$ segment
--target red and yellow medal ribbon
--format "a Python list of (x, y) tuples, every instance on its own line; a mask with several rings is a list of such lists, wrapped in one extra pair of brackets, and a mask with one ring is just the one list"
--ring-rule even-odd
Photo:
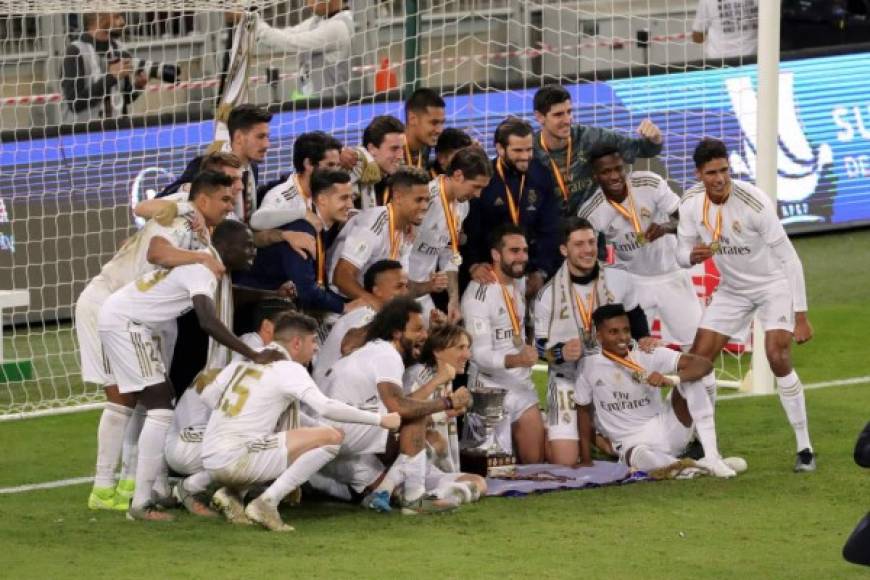
[(391, 193), (389, 187), (386, 187), (383, 193), (383, 200), (382, 204), (384, 205), (388, 205), (389, 203)]
[(452, 205), (447, 198), (444, 181), (444, 176), (439, 176), (439, 193), (442, 206), (450, 237), (450, 241), (454, 256), (459, 255), (459, 238), (456, 220)]
[(415, 163), (412, 153), (409, 146), (407, 142), (407, 138), (403, 138), (403, 143), (405, 155), (405, 159), (406, 165), (411, 166), (415, 166), (422, 169), (423, 167), (423, 153), (421, 150)]
[(574, 291), (574, 297), (578, 312), (585, 332), (590, 333), (592, 329), (592, 314), (595, 310), (597, 299), (597, 281), (593, 286), (588, 298), (588, 306), (584, 304), (582, 299), (576, 289)]
[[(540, 136), (540, 144), (542, 149), (548, 154), (555, 178), (563, 196), (563, 199), (567, 201), (569, 197), (569, 192), (564, 175), (553, 158), (545, 142), (543, 131)], [(565, 174), (568, 175), (568, 181), (570, 184), (570, 170), (572, 158), (572, 140), (569, 134), (567, 147)]]
[(724, 200), (717, 206), (716, 224), (715, 229), (710, 223), (708, 217), (709, 209), (711, 201), (708, 195), (705, 195), (703, 208), (702, 223), (712, 235), (712, 242), (717, 243), (720, 239), (722, 227), (722, 207), (726, 201)]
[(326, 273), (325, 255), (322, 237), (322, 233), (318, 230), (316, 233), (316, 284), (320, 287), (325, 287)]
[(640, 365), (630, 359), (621, 357), (606, 350), (602, 350), (602, 354), (611, 361), (632, 371), (633, 378), (639, 382), (643, 381), (647, 375), (646, 370)]
[(500, 284), (505, 304), (511, 323), (514, 337), (521, 338), (521, 328), (516, 306), (510, 290), (504, 284)]
[(635, 207), (633, 196), (629, 187), (627, 196), (629, 209), (624, 208), (622, 204), (613, 201), (608, 198), (608, 203), (621, 215), (630, 222), (636, 234), (642, 234), (643, 232)]
[(387, 204), (388, 223), (390, 244), (389, 259), (396, 260), (400, 252), (402, 232), (396, 231), (395, 224), (394, 212), (392, 204)]
[(506, 193), (507, 204), (512, 221), (515, 225), (519, 225), (520, 221), (519, 209), (517, 204), (522, 198), (525, 181), (525, 174), (522, 175), (520, 182), (519, 196), (515, 202), (512, 192), (505, 178), (502, 159), (498, 158), (496, 165), (497, 171), (504, 184)]

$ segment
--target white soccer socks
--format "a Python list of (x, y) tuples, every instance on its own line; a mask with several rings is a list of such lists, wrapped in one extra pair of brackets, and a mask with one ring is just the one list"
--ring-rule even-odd
[(678, 390), (685, 399), (699, 440), (704, 449), (705, 457), (720, 458), (715, 425), (714, 410), (707, 387), (710, 382), (715, 386), (715, 380), (712, 372), (698, 381), (688, 381), (679, 385)]
[(143, 405), (137, 404), (133, 410), (123, 435), (123, 448), (121, 466), (120, 481), (135, 480), (135, 472), (138, 459), (138, 440), (145, 420), (146, 410)]
[(145, 419), (138, 442), (138, 459), (136, 471), (136, 485), (131, 507), (136, 509), (140, 509), (150, 502), (153, 487), (156, 480), (164, 468), (165, 463), (164, 452), (164, 444), (173, 416), (173, 411), (169, 409), (152, 409), (147, 411)]
[(812, 450), (808, 429), (808, 423), (803, 386), (796, 372), (793, 370), (784, 377), (776, 377), (779, 398), (795, 434), (798, 452), (807, 449)]
[(712, 406), (715, 408), (717, 397), (717, 388), (716, 384), (715, 375), (713, 371), (701, 378), (700, 382), (704, 387)]
[(303, 484), (315, 473), (337, 456), (340, 449), (340, 445), (326, 445), (301, 454), (265, 491), (258, 499), (275, 508), (289, 493)]
[(677, 458), (666, 453), (651, 448), (645, 445), (638, 445), (631, 450), (630, 465), (640, 470), (648, 472), (658, 469), (666, 467), (678, 461)]
[(427, 455), (425, 449), (414, 456), (405, 456), (406, 458), (404, 469), (405, 474), (404, 489), (404, 502), (411, 503), (420, 499), (426, 493), (425, 484), (425, 480), (427, 464)]
[(115, 486), (115, 470), (120, 459), (124, 438), (125, 429), (133, 413), (133, 409), (115, 403), (107, 402), (104, 407), (99, 423), (97, 437), (98, 441), (97, 452), (97, 457), (94, 487), (102, 488)]
[(206, 471), (201, 471), (190, 476), (184, 479), (181, 483), (185, 490), (192, 495), (194, 495), (206, 492), (212, 481), (210, 474)]

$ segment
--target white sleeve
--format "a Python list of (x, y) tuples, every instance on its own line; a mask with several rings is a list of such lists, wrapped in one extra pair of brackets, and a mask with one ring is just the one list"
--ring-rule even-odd
[(335, 19), (328, 19), (311, 29), (299, 30), (299, 26), (289, 29), (276, 29), (265, 23), (262, 19), (258, 19), (256, 34), (257, 43), (271, 48), (290, 52), (322, 50), (328, 47), (350, 43), (351, 37), (351, 30), (342, 22)]
[(676, 374), (678, 370), (679, 361), (683, 353), (664, 347), (658, 347), (651, 355), (652, 362), (648, 371), (656, 371), (662, 374)]
[(548, 338), (551, 315), (553, 285), (551, 284), (541, 289), (536, 297), (534, 307), (534, 322), (535, 338)]
[(803, 269), (802, 264), (776, 213), (772, 204), (765, 198), (764, 209), (758, 216), (758, 224), (759, 234), (780, 262), (792, 289), (794, 304), (795, 312), (806, 312), (808, 307)]
[(392, 383), (402, 387), (405, 368), (400, 355), (396, 352), (394, 356), (393, 353), (385, 354), (387, 353), (378, 354), (372, 362), (372, 364), (376, 371), (376, 383)]
[(378, 242), (377, 238), (368, 225), (357, 221), (353, 228), (349, 231), (343, 247), (340, 259), (344, 259), (360, 270), (368, 261), (372, 255)]
[(276, 229), (291, 222), (304, 218), (307, 211), (307, 207), (304, 198), (296, 192), (288, 198), (285, 194), (287, 188), (282, 184), (271, 189), (265, 196), (261, 205), (251, 216), (250, 224), (253, 229), (258, 230)]
[(656, 206), (661, 212), (669, 216), (679, 209), (680, 203), (680, 197), (673, 192), (665, 179), (661, 179), (659, 186), (656, 192)]
[(217, 280), (214, 274), (206, 267), (200, 264), (195, 264), (181, 267), (187, 269), (181, 279), (183, 284), (191, 297), (198, 295), (206, 295), (213, 298), (217, 287)]
[(493, 352), (492, 343), (492, 330), (490, 321), (488, 304), (475, 298), (474, 294), (481, 286), (474, 284), (468, 287), (462, 302), (462, 312), (466, 327), (472, 338), (471, 355), (473, 362), (484, 371), (491, 370), (501, 370), (505, 369), (503, 354), (497, 354)]
[(320, 416), (335, 421), (380, 426), (381, 416), (375, 413), (361, 410), (336, 400), (326, 397), (309, 378), (310, 385), (306, 386), (299, 399), (303, 403), (311, 408)]
[(575, 387), (573, 396), (575, 404), (582, 406), (592, 405), (593, 399), (592, 387), (581, 368), (581, 372), (578, 373), (575, 380)]
[(684, 268), (690, 268), (692, 265), (690, 259), (691, 252), (693, 248), (698, 240), (698, 235), (689, 213), (691, 209), (691, 204), (687, 203), (681, 205), (677, 234), (678, 247), (677, 248), (677, 260), (680, 266)]
[(705, 33), (710, 24), (710, 17), (708, 13), (709, 9), (708, 2), (707, 0), (699, 0), (695, 17), (692, 27), (692, 31)]

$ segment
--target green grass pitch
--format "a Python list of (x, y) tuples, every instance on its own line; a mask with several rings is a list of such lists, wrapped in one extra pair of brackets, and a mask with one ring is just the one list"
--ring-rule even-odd
[[(283, 514), (298, 530), (289, 536), (198, 520), (184, 514), (173, 524), (159, 525), (125, 522), (123, 514), (91, 512), (85, 508), (88, 485), (0, 496), (0, 540), (4, 578), (101, 577), (220, 578), (280, 577), (301, 578), (479, 578), (867, 578), (870, 571), (843, 562), (839, 552), (850, 530), (867, 510), (868, 475), (850, 460), (855, 437), (870, 416), (870, 383), (807, 391), (811, 432), (820, 460), (815, 474), (791, 474), (794, 440), (777, 397), (755, 397), (721, 402), (716, 410), (722, 452), (747, 458), (750, 471), (734, 480), (645, 483), (514, 499), (488, 499), (450, 515), (415, 518), (370, 514), (348, 505), (310, 501)], [(805, 384), (870, 375), (863, 312), (870, 272), (870, 231), (796, 240), (796, 246), (805, 264), (815, 340), (794, 350), (796, 366)], [(0, 424), (0, 487), (90, 475), (93, 469), (97, 412)]]

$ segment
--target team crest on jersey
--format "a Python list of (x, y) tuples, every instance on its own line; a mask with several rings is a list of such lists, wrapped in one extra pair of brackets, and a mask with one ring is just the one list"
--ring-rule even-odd
[(598, 379), (595, 384), (596, 387), (604, 387), (605, 385), (605, 384), (602, 379)]
[(735, 220), (732, 224), (732, 229), (735, 233), (740, 234), (742, 231), (742, 227), (741, 227), (739, 222)]
[(538, 196), (537, 191), (534, 189), (529, 189), (527, 193), (528, 199), (530, 206), (535, 204), (537, 202)]
[(492, 205), (496, 207), (505, 205), (501, 197), (497, 197)]

